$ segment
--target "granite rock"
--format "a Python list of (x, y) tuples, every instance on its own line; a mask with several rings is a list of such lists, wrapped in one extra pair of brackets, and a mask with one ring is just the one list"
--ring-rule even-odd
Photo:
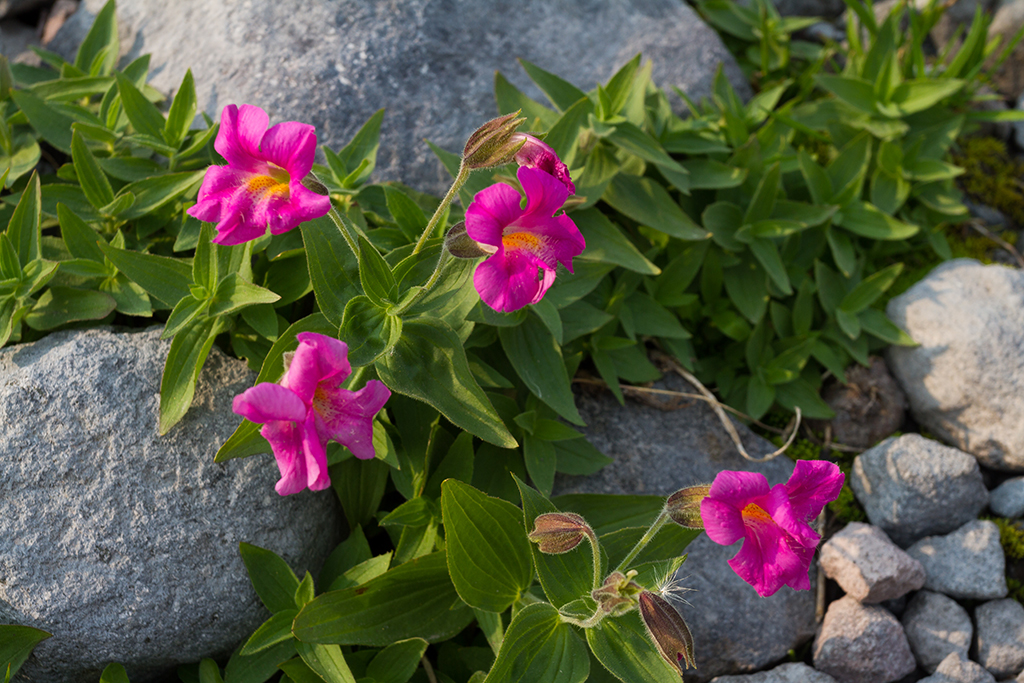
[(157, 434), (159, 386), (169, 342), (161, 341), (159, 327), (133, 334), (97, 329), (56, 332), (36, 342), (0, 350), (0, 577), (0, 623), (22, 623), (54, 634), (39, 645), (18, 676), (22, 680), (62, 683), (96, 680), (102, 667), (113, 660), (125, 665), (133, 683), (146, 683), (182, 663), (227, 654), (269, 616), (253, 590), (237, 547), (243, 541), (281, 554), (296, 571), (316, 570), (339, 538), (340, 515), (332, 491), (281, 497), (273, 489), (279, 474), (271, 456), (257, 456), (215, 465), (213, 455), (239, 422), (231, 410), (231, 397), (252, 385), (253, 375), (244, 364), (213, 349), (197, 384), (194, 404), (183, 420), (164, 437)]
[(997, 515), (1010, 518), (1016, 518), (1024, 516), (1024, 477), (1014, 477), (1005, 481), (990, 492), (990, 500), (989, 505), (992, 512)]
[(829, 606), (814, 644), (813, 653), (815, 668), (832, 676), (840, 683), (890, 683), (898, 680), (915, 670), (916, 664), (900, 622), (889, 612), (881, 607), (863, 604), (852, 597), (846, 595)]
[(902, 618), (902, 622), (907, 639), (919, 665), (930, 673), (934, 673), (939, 665), (949, 654), (957, 652), (966, 657), (972, 641), (973, 627), (970, 616), (965, 609), (952, 599), (944, 595), (923, 589), (917, 593), (907, 606)]
[(949, 535), (927, 537), (917, 542), (906, 551), (921, 563), (927, 575), (925, 588), (955, 598), (988, 600), (1006, 597), (1008, 591), (1005, 576), (1005, 556), (1001, 546), (999, 529), (992, 521), (976, 520), (966, 524)]
[[(399, 180), (421, 191), (443, 194), (451, 180), (423, 139), (452, 151), (461, 151), (470, 133), (496, 114), (494, 84), (496, 69), (535, 100), (545, 99), (515, 60), (521, 57), (586, 90), (605, 80), (639, 52), (653, 63), (653, 82), (667, 89), (676, 85), (695, 99), (709, 95), (716, 70), (721, 63), (743, 97), (751, 95), (745, 78), (719, 38), (688, 5), (677, 0), (526, 0), (511, 7), (475, 0), (376, 2), (369, 0), (177, 0), (120, 0), (117, 8), (126, 60), (151, 52), (152, 85), (165, 92), (177, 88), (189, 67), (194, 73), (200, 110), (218, 119), (224, 105), (250, 103), (266, 109), (273, 121), (296, 120), (315, 125), (319, 142), (338, 150), (378, 108), (386, 108), (377, 167), (379, 180)], [(105, 0), (86, 0), (53, 41), (54, 51), (72, 55)]]
[(1007, 678), (1024, 671), (1024, 607), (1014, 599), (1003, 599), (984, 603), (975, 609), (975, 617), (977, 624), (976, 645), (978, 662), (996, 677)]
[(731, 675), (716, 677), (710, 683), (835, 683), (835, 679), (824, 673), (816, 670), (801, 662), (790, 662), (779, 666), (771, 670), (745, 675)]
[(836, 580), (847, 594), (865, 603), (877, 603), (894, 599), (923, 586), (926, 578), (922, 565), (891, 542), (881, 529), (867, 524), (852, 522), (841, 531), (833, 536), (822, 546), (820, 556), (821, 566), (828, 577)]
[(951, 653), (940, 664), (934, 674), (922, 679), (917, 683), (995, 683), (995, 678), (979, 664), (968, 659), (960, 653)]
[(939, 265), (928, 276), (888, 303), (887, 313), (896, 325), (907, 331), (919, 346), (888, 348), (889, 367), (905, 391), (915, 419), (942, 440), (974, 455), (984, 465), (1003, 471), (1024, 471), (1024, 370), (1018, 360), (1024, 352), (1024, 272), (999, 265), (983, 265), (971, 259), (956, 259)]
[(906, 434), (896, 438), (891, 438), (856, 457), (849, 480), (854, 493), (865, 509), (871, 523), (881, 528), (897, 544), (904, 547), (925, 536), (950, 532), (976, 517), (989, 501), (977, 462), (968, 454), (915, 434)]

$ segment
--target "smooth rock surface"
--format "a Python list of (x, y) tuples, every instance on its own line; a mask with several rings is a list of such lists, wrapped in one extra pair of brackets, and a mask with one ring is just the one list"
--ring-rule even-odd
[(900, 597), (910, 591), (920, 589), (924, 584), (926, 576), (921, 564), (891, 542), (880, 528), (852, 521), (841, 531), (830, 538), (822, 547), (820, 553), (821, 566), (828, 577), (836, 580), (846, 593), (864, 603), (878, 603)]
[(813, 655), (815, 668), (832, 676), (841, 683), (888, 683), (898, 680), (915, 670), (916, 664), (900, 622), (889, 612), (881, 607), (863, 604), (848, 595), (829, 606), (814, 644)]
[(1005, 481), (990, 492), (990, 500), (989, 505), (992, 512), (999, 516), (1013, 518), (1024, 516), (1024, 477), (1015, 477)]
[(977, 658), (980, 664), (997, 677), (1008, 678), (1024, 671), (1024, 607), (1014, 599), (1004, 599), (987, 602), (978, 606), (974, 612), (977, 623), (976, 646), (978, 654)]
[(872, 523), (881, 528), (897, 544), (904, 548), (925, 536), (950, 532), (976, 517), (989, 501), (977, 462), (968, 454), (915, 434), (907, 434), (885, 441), (855, 458), (849, 483)]
[(999, 529), (992, 521), (978, 520), (968, 523), (949, 535), (926, 537), (907, 549), (908, 554), (921, 562), (927, 575), (925, 588), (956, 598), (988, 600), (1006, 597), (1008, 591), (1005, 576), (1005, 557), (1000, 542)]
[(816, 670), (801, 662), (790, 662), (779, 666), (771, 670), (747, 675), (731, 675), (716, 677), (710, 683), (835, 683), (835, 679), (824, 673)]
[(983, 464), (1003, 471), (1024, 471), (1024, 367), (1018, 362), (1024, 351), (1024, 272), (999, 265), (986, 266), (970, 259), (957, 259), (940, 264), (926, 277), (888, 303), (887, 313), (896, 325), (907, 331), (919, 347), (888, 347), (889, 367), (906, 393), (914, 419), (944, 441), (974, 455)]
[(96, 681), (102, 668), (112, 660), (124, 664), (133, 683), (144, 683), (180, 664), (227, 653), (269, 616), (252, 588), (237, 547), (243, 541), (281, 553), (296, 571), (316, 570), (338, 539), (340, 516), (332, 491), (281, 497), (273, 489), (279, 474), (271, 456), (257, 456), (215, 465), (213, 455), (239, 422), (231, 410), (232, 397), (252, 385), (253, 376), (244, 362), (227, 358), (215, 347), (200, 377), (193, 406), (182, 422), (163, 437), (157, 435), (159, 385), (169, 342), (159, 341), (160, 327), (133, 334), (100, 329), (56, 332), (37, 342), (0, 350), (0, 578), (0, 623), (23, 623), (54, 634), (39, 645), (18, 677), (44, 683)]
[[(377, 169), (380, 180), (400, 180), (420, 191), (443, 194), (451, 180), (423, 140), (428, 139), (448, 151), (461, 151), (470, 133), (497, 114), (493, 90), (496, 69), (534, 99), (547, 102), (515, 60), (521, 57), (588, 91), (640, 52), (654, 63), (653, 82), (661, 87), (678, 86), (695, 100), (710, 93), (715, 71), (721, 62), (743, 97), (751, 94), (745, 78), (715, 32), (703, 23), (689, 6), (677, 0), (528, 0), (508, 6), (474, 0), (375, 2), (368, 0), (259, 0), (211, 2), (204, 0), (120, 0), (121, 45), (128, 59), (151, 52), (152, 85), (163, 91), (176, 90), (189, 67), (194, 73), (200, 110), (218, 119), (224, 105), (250, 103), (266, 109), (273, 121), (296, 120), (316, 126), (319, 142), (338, 150), (376, 110), (386, 107)], [(85, 0), (54, 41), (54, 50), (71, 55), (105, 0)]]
[(968, 659), (960, 653), (951, 653), (941, 663), (934, 674), (922, 679), (917, 683), (995, 683), (995, 678), (979, 664)]
[(919, 665), (930, 673), (934, 673), (941, 662), (951, 653), (959, 653), (967, 657), (973, 634), (973, 627), (970, 616), (965, 609), (952, 599), (944, 595), (923, 589), (917, 593), (908, 605), (901, 620), (909, 643)]

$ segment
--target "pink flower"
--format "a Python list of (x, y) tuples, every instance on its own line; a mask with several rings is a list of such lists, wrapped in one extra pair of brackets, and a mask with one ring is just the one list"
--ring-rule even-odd
[(838, 496), (845, 477), (835, 464), (825, 461), (799, 460), (787, 483), (769, 488), (766, 478), (761, 473), (725, 471), (719, 473), (712, 484), (708, 496), (701, 502), (701, 515), (709, 538), (720, 545), (731, 545), (743, 537), (744, 543), (738, 554), (728, 562), (730, 566), (763, 597), (772, 595), (784, 585), (800, 590), (809, 589), (808, 569), (820, 537), (808, 523), (816, 518), (826, 504)]
[(493, 254), (479, 265), (474, 274), (474, 283), (483, 301), (497, 311), (510, 312), (539, 301), (554, 281), (556, 267), (559, 262), (572, 272), (571, 259), (585, 249), (584, 238), (569, 217), (563, 214), (554, 216), (562, 207), (568, 195), (566, 187), (550, 173), (522, 166), (516, 174), (527, 198), (527, 208), (521, 209), (521, 195), (512, 187), (501, 182), (478, 192), (464, 214), (467, 235), (480, 244), (494, 248)]
[(240, 244), (264, 236), (268, 227), (273, 235), (287, 232), (303, 222), (325, 215), (330, 210), (330, 198), (315, 193), (303, 186), (302, 182), (312, 168), (316, 146), (316, 138), (313, 126), (296, 122), (282, 122), (268, 129), (269, 117), (262, 109), (251, 105), (228, 105), (223, 111), (214, 149), (229, 162), (226, 166), (211, 166), (206, 173), (198, 195), (197, 204), (188, 210), (188, 214), (202, 221), (216, 223), (217, 235), (212, 242), (228, 245)]
[(346, 344), (325, 335), (304, 332), (297, 335), (299, 346), (291, 358), (280, 384), (261, 383), (236, 396), (233, 403), (234, 412), (255, 423), (264, 423), (261, 433), (271, 445), (282, 477), (275, 487), (279, 494), (288, 495), (305, 489), (321, 490), (330, 485), (325, 450), (328, 439), (346, 446), (359, 459), (373, 459), (372, 419), (390, 397), (390, 392), (382, 382), (371, 379), (364, 388), (354, 392), (338, 387), (351, 373)]
[(566, 166), (557, 155), (554, 149), (534, 136), (523, 133), (515, 133), (511, 139), (514, 143), (525, 139), (525, 143), (515, 155), (514, 159), (521, 167), (536, 168), (556, 177), (565, 185), (570, 195), (575, 194), (575, 188)]

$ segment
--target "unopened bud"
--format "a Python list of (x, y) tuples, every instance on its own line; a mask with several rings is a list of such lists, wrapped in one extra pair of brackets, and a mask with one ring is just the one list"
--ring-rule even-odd
[(699, 485), (685, 488), (674, 493), (668, 497), (665, 507), (666, 512), (672, 521), (684, 527), (692, 529), (703, 530), (704, 524), (700, 514), (701, 502), (709, 495), (710, 485)]
[(565, 185), (571, 195), (575, 193), (575, 188), (570, 176), (568, 169), (558, 156), (554, 149), (536, 137), (525, 133), (517, 133), (512, 136), (512, 141), (522, 141), (523, 143), (514, 156), (516, 162), (521, 166), (533, 168), (543, 171), (555, 177)]
[(583, 540), (584, 536), (591, 536), (593, 532), (583, 517), (574, 513), (558, 512), (541, 514), (535, 520), (534, 530), (528, 535), (529, 540), (538, 543), (538, 549), (544, 554), (559, 554), (567, 552), (573, 549)]
[(632, 570), (626, 574), (616, 571), (608, 575), (601, 586), (591, 592), (591, 596), (598, 604), (602, 611), (612, 616), (617, 616), (631, 610), (634, 604), (633, 597), (643, 589), (631, 579), (637, 575), (636, 571)]
[(522, 140), (512, 140), (516, 128), (527, 119), (519, 116), (519, 111), (493, 119), (484, 124), (471, 135), (465, 146), (463, 154), (463, 164), (470, 169), (483, 169), (510, 163), (518, 150), (526, 143)]
[(444, 247), (453, 257), (465, 259), (473, 259), (493, 254), (497, 249), (488, 245), (482, 245), (468, 236), (464, 221), (460, 221), (451, 227), (445, 237)]
[(685, 668), (697, 668), (694, 656), (693, 638), (687, 625), (680, 614), (666, 599), (655, 593), (644, 591), (639, 596), (639, 611), (649, 636), (664, 659), (682, 675)]

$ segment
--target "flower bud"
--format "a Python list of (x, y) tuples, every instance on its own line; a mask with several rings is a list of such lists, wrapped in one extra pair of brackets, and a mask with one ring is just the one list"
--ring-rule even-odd
[(555, 177), (567, 187), (570, 195), (575, 194), (575, 188), (570, 177), (568, 169), (558, 156), (554, 149), (539, 139), (531, 135), (523, 133), (517, 133), (512, 136), (512, 142), (524, 142), (514, 156), (516, 162), (521, 166), (535, 168), (543, 171)]
[(685, 488), (674, 493), (668, 497), (665, 507), (666, 512), (672, 521), (686, 528), (704, 530), (704, 524), (700, 514), (701, 502), (709, 495), (710, 485), (699, 485)]
[(482, 245), (468, 236), (464, 221), (460, 221), (451, 227), (445, 237), (444, 247), (453, 257), (465, 259), (473, 259), (494, 254), (497, 248), (486, 245)]
[(481, 169), (502, 165), (510, 162), (525, 141), (512, 139), (515, 129), (525, 121), (525, 117), (519, 117), (519, 111), (493, 119), (484, 124), (471, 135), (465, 146), (463, 154), (463, 164), (470, 169)]
[(314, 174), (310, 173), (302, 181), (303, 186), (321, 196), (329, 196), (329, 190)]
[(538, 549), (544, 554), (561, 554), (572, 550), (583, 540), (584, 536), (592, 536), (593, 532), (587, 524), (583, 517), (574, 513), (557, 512), (541, 514), (535, 520), (535, 528), (528, 536), (529, 540), (538, 543)]
[(649, 636), (664, 659), (682, 675), (685, 669), (679, 662), (685, 663), (685, 668), (697, 668), (694, 656), (693, 639), (688, 627), (680, 614), (667, 600), (655, 593), (644, 591), (639, 596), (639, 610)]
[(617, 616), (631, 610), (633, 606), (633, 597), (643, 589), (632, 580), (637, 574), (636, 570), (631, 570), (626, 574), (616, 571), (608, 575), (601, 587), (592, 591), (591, 596), (604, 612), (612, 616)]

